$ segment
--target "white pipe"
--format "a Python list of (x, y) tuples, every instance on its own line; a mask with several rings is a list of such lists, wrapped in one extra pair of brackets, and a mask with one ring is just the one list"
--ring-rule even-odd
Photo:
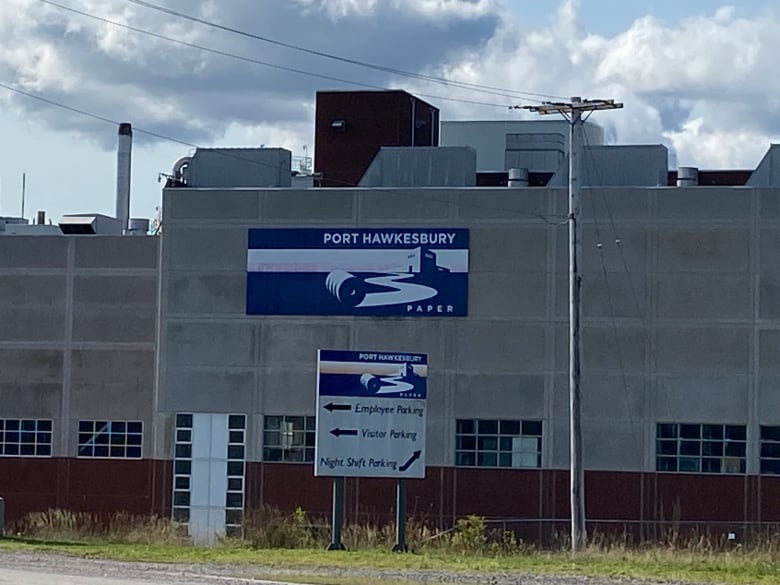
[(130, 213), (131, 158), (132, 144), (132, 127), (130, 123), (120, 123), (118, 131), (117, 172), (116, 205), (116, 217), (120, 220), (122, 233), (127, 232)]
[(178, 159), (174, 164), (172, 169), (172, 173), (175, 180), (179, 181), (184, 182), (184, 178), (183, 173), (184, 169), (191, 163), (192, 157), (190, 156), (186, 156)]

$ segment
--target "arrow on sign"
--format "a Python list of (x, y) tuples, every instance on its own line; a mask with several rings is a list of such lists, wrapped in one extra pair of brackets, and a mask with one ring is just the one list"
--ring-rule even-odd
[(357, 436), (359, 432), (355, 429), (345, 429), (335, 428), (330, 431), (330, 433), (337, 437), (344, 436)]
[(324, 406), (325, 409), (331, 412), (336, 411), (352, 411), (352, 405), (346, 404), (335, 404), (331, 402)]
[(404, 464), (399, 467), (399, 471), (403, 472), (407, 471), (412, 464), (421, 457), (421, 450), (416, 450), (413, 454)]

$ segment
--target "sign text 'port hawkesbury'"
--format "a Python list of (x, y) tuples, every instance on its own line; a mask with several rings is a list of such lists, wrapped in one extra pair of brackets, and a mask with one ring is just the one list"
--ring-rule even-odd
[(266, 315), (436, 316), (467, 316), (469, 230), (457, 228), (397, 228), (377, 229), (335, 228), (331, 229), (250, 229), (248, 236), (247, 269), (247, 315)]

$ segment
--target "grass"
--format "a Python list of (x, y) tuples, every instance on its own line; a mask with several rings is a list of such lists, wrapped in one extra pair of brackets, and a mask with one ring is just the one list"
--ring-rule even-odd
[(17, 537), (0, 540), (0, 551), (22, 551), (53, 552), (81, 557), (168, 563), (213, 563), (234, 565), (243, 576), (270, 578), (283, 572), (285, 580), (349, 585), (365, 582), (366, 576), (324, 576), (310, 574), (320, 568), (393, 572), (392, 578), (403, 580), (403, 571), (424, 571), (485, 574), (496, 573), (576, 574), (597, 577), (620, 577), (732, 584), (780, 584), (780, 538), (768, 537), (750, 547), (735, 546), (730, 548), (701, 536), (683, 542), (680, 538), (637, 548), (604, 540), (573, 557), (565, 550), (539, 550), (515, 541), (511, 535), (488, 532), (483, 519), (472, 517), (462, 520), (455, 531), (446, 537), (422, 542), (431, 529), (415, 524), (408, 528), (415, 553), (407, 554), (391, 553), (392, 527), (347, 527), (354, 549), (348, 552), (323, 550), (328, 530), (310, 521), (302, 510), (286, 515), (270, 509), (247, 515), (245, 540), (226, 539), (214, 547), (195, 547), (182, 538), (181, 527), (166, 519), (145, 519), (115, 516), (107, 519), (56, 511), (26, 518)]

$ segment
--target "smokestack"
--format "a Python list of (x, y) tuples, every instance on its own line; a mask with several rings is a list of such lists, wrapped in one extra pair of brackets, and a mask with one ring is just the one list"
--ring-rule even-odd
[(132, 127), (130, 123), (120, 123), (118, 131), (117, 172), (116, 207), (116, 217), (120, 220), (122, 228), (122, 233), (127, 232), (130, 212), (131, 157), (132, 145)]

